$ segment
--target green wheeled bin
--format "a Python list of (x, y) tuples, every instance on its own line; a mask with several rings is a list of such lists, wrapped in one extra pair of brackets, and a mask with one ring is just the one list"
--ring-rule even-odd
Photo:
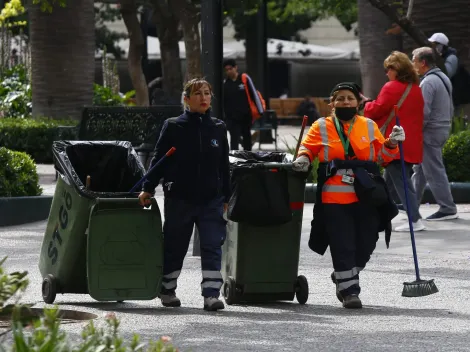
[(300, 304), (307, 303), (309, 291), (307, 279), (302, 275), (298, 275), (299, 256), (304, 202), (304, 193), (307, 174), (294, 172), (291, 162), (286, 162), (283, 153), (263, 153), (264, 160), (274, 159), (282, 162), (265, 162), (261, 161), (251, 162), (257, 158), (256, 153), (239, 152), (237, 156), (242, 156), (247, 161), (237, 165), (231, 164), (231, 178), (233, 194), (229, 204), (227, 231), (227, 237), (223, 245), (222, 270), (224, 281), (223, 295), (227, 304), (292, 300), (296, 297)]
[(163, 241), (161, 216), (157, 202), (153, 198), (151, 207), (145, 208), (139, 205), (136, 194), (130, 194), (129, 190), (144, 176), (145, 170), (130, 142), (121, 142), (56, 141), (53, 146), (54, 164), (59, 174), (40, 254), (39, 267), (43, 279), (42, 288), (43, 299), (47, 303), (53, 303), (57, 293), (89, 294), (93, 299), (101, 301), (148, 300), (155, 299), (160, 291), (163, 270)]

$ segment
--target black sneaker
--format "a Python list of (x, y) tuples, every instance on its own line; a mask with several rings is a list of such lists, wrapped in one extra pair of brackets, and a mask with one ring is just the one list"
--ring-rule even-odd
[(344, 308), (354, 309), (358, 309), (362, 308), (362, 303), (358, 295), (356, 294), (351, 294), (353, 295), (349, 295), (344, 298), (343, 305)]
[(458, 213), (449, 214), (447, 213), (443, 213), (439, 211), (436, 212), (425, 219), (428, 221), (440, 221), (454, 219), (459, 218)]

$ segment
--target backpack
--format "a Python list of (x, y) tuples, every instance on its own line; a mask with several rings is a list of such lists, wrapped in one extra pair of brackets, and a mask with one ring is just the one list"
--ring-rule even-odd
[[(259, 91), (254, 88), (254, 85), (250, 78), (247, 74), (243, 73), (241, 76), (242, 83), (243, 83), (245, 87), (245, 91), (247, 95), (249, 105), (253, 123), (256, 120), (261, 117), (266, 108), (266, 104), (264, 99)], [(257, 94), (262, 107), (261, 111), (251, 97), (250, 91), (250, 87), (252, 87), (254, 91), (255, 90)]]
[(463, 65), (459, 64), (456, 74), (451, 78), (452, 85), (453, 87), (453, 91), (452, 95), (454, 106), (457, 106), (470, 103), (470, 74)]

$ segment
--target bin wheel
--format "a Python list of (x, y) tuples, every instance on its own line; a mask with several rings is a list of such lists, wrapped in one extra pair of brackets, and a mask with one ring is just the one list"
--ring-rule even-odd
[(52, 304), (54, 301), (56, 297), (57, 289), (57, 281), (53, 275), (49, 274), (43, 279), (42, 286), (42, 294), (44, 302), (48, 304)]
[(304, 304), (307, 302), (309, 293), (309, 289), (307, 280), (305, 276), (301, 275), (297, 277), (296, 284), (296, 292), (295, 292), (297, 300), (300, 304)]
[(223, 293), (225, 302), (229, 305), (236, 303), (236, 284), (235, 280), (231, 277), (228, 277), (224, 284), (224, 288)]

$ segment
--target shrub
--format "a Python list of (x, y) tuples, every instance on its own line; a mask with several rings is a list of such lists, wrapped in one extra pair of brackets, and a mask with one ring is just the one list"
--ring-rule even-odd
[(17, 119), (11, 118), (9, 119), (0, 119), (0, 147), (4, 147), (9, 149), (28, 153), (34, 159), (36, 163), (52, 163), (52, 144), (54, 140), (63, 139), (76, 139), (75, 135), (70, 131), (65, 132), (59, 137), (59, 126), (76, 126), (79, 121), (69, 120), (35, 119)]
[(42, 192), (42, 191), (39, 185), (39, 178), (37, 173), (36, 166), (30, 156), (23, 152), (13, 151), (3, 147), (0, 147), (0, 197), (39, 196)]
[(448, 178), (452, 182), (470, 182), (470, 130), (466, 130), (450, 136), (443, 149), (443, 156)]
[(135, 90), (131, 90), (122, 96), (113, 92), (111, 88), (102, 86), (94, 83), (94, 87), (93, 104), (95, 106), (118, 106), (135, 105), (132, 100), (132, 98), (135, 94)]
[(17, 65), (12, 68), (4, 72), (0, 86), (0, 110), (4, 117), (21, 117), (28, 116), (31, 112), (32, 106), (31, 101), (32, 99), (31, 86), (28, 81), (26, 68), (22, 65)]
[[(27, 272), (17, 272), (8, 274), (1, 268), (6, 258), (0, 261), (0, 315), (12, 315), (10, 347), (0, 342), (0, 351), (42, 351), (46, 352), (53, 351), (81, 351), (85, 352), (106, 351), (120, 351), (125, 352), (129, 351), (152, 352), (175, 352), (179, 350), (171, 344), (171, 338), (163, 335), (159, 340), (147, 344), (141, 343), (139, 336), (135, 334), (130, 341), (125, 341), (119, 332), (120, 322), (114, 313), (106, 313), (104, 327), (100, 327), (92, 321), (83, 328), (81, 336), (82, 340), (77, 342), (75, 338), (69, 337), (66, 332), (61, 330), (60, 321), (60, 311), (56, 308), (45, 308), (43, 316), (38, 319), (22, 317), (22, 305), (18, 302), (22, 292), (24, 292), (28, 285)], [(4, 306), (5, 302), (15, 299), (15, 304)], [(25, 329), (24, 324), (29, 324)]]

